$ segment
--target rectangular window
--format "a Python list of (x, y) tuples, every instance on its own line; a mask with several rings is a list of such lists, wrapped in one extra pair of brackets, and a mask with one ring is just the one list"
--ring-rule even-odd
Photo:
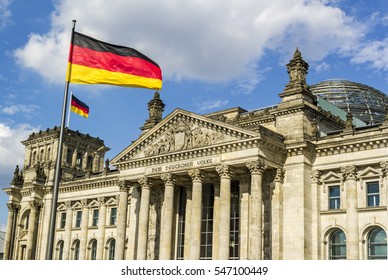
[(78, 211), (77, 210), (76, 215), (75, 227), (81, 227), (82, 213), (82, 211)]
[(338, 186), (330, 186), (329, 189), (329, 209), (340, 209), (340, 187)]
[(213, 234), (213, 218), (214, 196), (214, 189), (213, 185), (204, 184), (202, 191), (202, 212), (201, 229), (200, 260), (212, 260)]
[(65, 228), (66, 220), (66, 213), (64, 212), (62, 212), (60, 218), (60, 228)]
[(96, 226), (98, 225), (98, 221), (99, 211), (98, 209), (94, 209), (93, 211), (92, 226)]
[(117, 219), (117, 208), (111, 208), (110, 223), (110, 225), (116, 225)]
[(370, 207), (375, 207), (380, 205), (379, 199), (380, 201), (379, 192), (379, 183), (378, 181), (374, 181), (372, 182), (368, 182), (366, 183), (367, 193), (367, 206)]

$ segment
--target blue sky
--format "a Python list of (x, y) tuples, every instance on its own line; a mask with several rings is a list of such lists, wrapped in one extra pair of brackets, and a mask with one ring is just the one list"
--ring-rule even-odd
[[(77, 19), (76, 30), (101, 40), (115, 44), (133, 47), (155, 60), (162, 68), (164, 81), (161, 97), (166, 105), (164, 117), (178, 107), (201, 114), (239, 106), (249, 110), (276, 104), (288, 78), (285, 66), (298, 46), (304, 58), (310, 65), (307, 83), (312, 84), (331, 78), (341, 78), (370, 85), (388, 94), (388, 5), (386, 0), (222, 0), (217, 1), (199, 0), (186, 1), (178, 0), (82, 0), (46, 0), (32, 1), (0, 0), (0, 95), (0, 189), (9, 186), (15, 165), (23, 165), (24, 149), (20, 141), (26, 139), (29, 133), (60, 125), (60, 121), (70, 37), (73, 19)], [(91, 108), (88, 120), (71, 113), (70, 128), (101, 138), (111, 150), (106, 157), (111, 159), (139, 136), (141, 127), (148, 116), (147, 103), (153, 96), (153, 90), (92, 85), (70, 85), (70, 91)], [(4, 230), (7, 216), (6, 195), (0, 191), (0, 230)]]

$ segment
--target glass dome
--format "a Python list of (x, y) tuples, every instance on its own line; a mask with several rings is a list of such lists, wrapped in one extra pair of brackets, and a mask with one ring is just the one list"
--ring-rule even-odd
[(327, 80), (310, 86), (310, 89), (313, 94), (326, 100), (347, 112), (351, 112), (353, 116), (363, 121), (367, 124), (371, 124), (380, 123), (384, 121), (386, 113), (385, 110), (385, 105), (388, 101), (388, 97), (382, 92), (376, 89), (366, 85), (345, 80), (334, 79), (332, 80)]

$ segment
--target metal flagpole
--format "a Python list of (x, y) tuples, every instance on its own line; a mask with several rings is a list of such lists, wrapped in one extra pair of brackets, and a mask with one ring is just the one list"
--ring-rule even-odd
[(50, 215), (49, 228), (48, 237), (48, 241), (46, 253), (46, 260), (53, 260), (53, 247), (55, 235), (56, 213), (58, 201), (59, 185), (60, 178), (61, 172), (61, 167), (63, 144), (63, 140), (66, 120), (66, 116), (68, 103), (68, 92), (70, 80), (72, 62), (73, 48), (74, 35), (75, 27), (76, 20), (73, 20), (73, 25), (71, 37), (71, 45), (69, 57), (70, 63), (68, 71), (68, 77), (65, 86), (63, 103), (62, 112), (61, 124), (60, 128), (59, 139), (55, 169), (52, 204)]
[[(69, 128), (70, 118), (71, 114), (70, 113), (71, 103), (69, 107), (68, 105), (68, 114), (67, 123), (66, 127)], [(70, 92), (70, 103), (72, 99), (72, 92)]]

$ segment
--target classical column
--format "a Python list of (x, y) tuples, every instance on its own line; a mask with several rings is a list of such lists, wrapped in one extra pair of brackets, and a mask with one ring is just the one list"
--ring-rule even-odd
[[(382, 205), (387, 206), (388, 202), (388, 165), (388, 161), (382, 161), (380, 163), (382, 174), (382, 185), (380, 189), (382, 190), (381, 196), (383, 196), (384, 195), (384, 191), (385, 189), (385, 202), (382, 202), (385, 204), (379, 204)], [(386, 223), (388, 226), (388, 212), (387, 210), (386, 219)], [(386, 117), (386, 121), (388, 124), (388, 113)], [(383, 200), (382, 198), (381, 200)]]
[(242, 176), (239, 178), (240, 192), (240, 234), (239, 232), (240, 238), (240, 256), (239, 256), (241, 260), (248, 260), (249, 238), (248, 232), (249, 228), (249, 197), (250, 199), (249, 190), (249, 186), (250, 180), (249, 176)]
[(315, 168), (311, 173), (311, 194), (312, 200), (311, 204), (312, 218), (312, 226), (311, 224), (312, 232), (312, 245), (311, 252), (313, 261), (320, 259), (321, 243), (320, 240), (320, 217), (319, 213), (320, 209), (320, 191), (322, 183), (321, 180), (321, 172)]
[(30, 205), (29, 225), (28, 229), (27, 244), (27, 260), (31, 260), (35, 258), (34, 257), (36, 249), (36, 241), (37, 227), (36, 229), (37, 223), (37, 215), (38, 209), (41, 205), (42, 204), (36, 201), (30, 201), (29, 205)]
[(163, 213), (161, 229), (160, 246), (160, 252), (159, 259), (164, 260), (171, 260), (172, 234), (173, 218), (174, 188), (176, 181), (173, 175), (168, 173), (160, 175), (163, 181), (165, 190), (164, 190)]
[(43, 206), (41, 210), (43, 212), (42, 215), (42, 230), (41, 234), (42, 238), (41, 239), (40, 257), (41, 261), (46, 259), (47, 247), (48, 246), (47, 242), (47, 238), (49, 230), (49, 221), (50, 213), (52, 205), (52, 197), (53, 199), (52, 190), (52, 185), (49, 185), (44, 188), (45, 192)]
[(274, 181), (275, 185), (272, 197), (272, 256), (272, 260), (279, 260), (283, 259), (282, 251), (282, 247), (283, 239), (282, 237), (283, 233), (283, 221), (282, 192), (282, 187), (284, 179), (284, 171), (279, 167), (276, 171), (276, 176)]
[(192, 199), (191, 222), (191, 231), (190, 235), (191, 240), (190, 245), (190, 260), (199, 260), (200, 256), (201, 229), (202, 209), (202, 186), (204, 177), (201, 170), (197, 169), (189, 170), (188, 173), (192, 180)]
[(218, 260), (219, 240), (219, 231), (220, 211), (220, 181), (216, 179), (213, 183), (214, 191), (214, 195), (213, 216), (213, 229), (212, 250), (212, 259), (214, 260)]
[(98, 226), (97, 233), (98, 231), (97, 240), (97, 246), (96, 259), (99, 260), (103, 260), (104, 258), (105, 238), (105, 233), (106, 213), (106, 208), (107, 208), (106, 204), (105, 197), (100, 197), (98, 198), (99, 206)]
[(192, 207), (192, 186), (187, 186), (185, 187), (186, 193), (186, 198), (185, 219), (185, 226), (184, 247), (184, 260), (186, 260), (190, 259), (190, 253), (191, 233), (191, 227)]
[(125, 247), (126, 231), (127, 212), (128, 204), (128, 193), (127, 182), (125, 181), (120, 181), (118, 186), (119, 188), (119, 198), (117, 214), (118, 215), (117, 220), (116, 246), (115, 255), (115, 260), (123, 260), (124, 258)]
[(251, 174), (251, 197), (250, 214), (249, 237), (249, 260), (258, 260), (262, 259), (262, 176), (266, 167), (265, 161), (261, 160), (246, 163), (246, 165), (249, 170)]
[(137, 242), (138, 224), (139, 216), (139, 212), (140, 196), (139, 187), (137, 184), (133, 184), (130, 188), (130, 204), (129, 217), (128, 240), (128, 244), (127, 255), (126, 259), (131, 260), (136, 260)]
[(357, 201), (357, 171), (355, 166), (347, 166), (341, 168), (345, 186), (346, 198), (346, 241), (347, 255), (347, 259), (354, 260), (359, 259), (359, 243), (358, 224)]
[[(63, 256), (63, 260), (69, 260), (70, 258), (70, 248), (71, 236), (72, 216), (73, 210), (71, 206), (71, 201), (67, 201), (65, 202), (66, 210), (65, 230), (64, 237), (64, 245)], [(55, 243), (54, 246), (55, 248)]]
[(12, 236), (15, 230), (14, 226), (16, 221), (16, 215), (19, 209), (20, 209), (20, 205), (17, 204), (12, 202), (8, 202), (10, 203), (7, 203), (8, 211), (8, 215), (6, 231), (4, 249), (4, 260), (11, 260), (12, 258), (12, 253), (13, 249), (11, 244), (13, 243)]
[(89, 212), (89, 208), (88, 204), (87, 199), (83, 199), (82, 201), (81, 199), (82, 211), (81, 224), (80, 243), (80, 252), (79, 259), (82, 260), (86, 260), (87, 258), (86, 253), (88, 232)]
[(231, 198), (231, 178), (233, 174), (231, 167), (225, 164), (216, 167), (216, 171), (217, 171), (220, 177), (220, 198), (219, 224), (219, 230), (218, 259), (223, 260), (229, 260), (230, 236), (230, 222), (231, 204), (230, 206)]
[(149, 212), (150, 198), (151, 184), (146, 177), (137, 179), (141, 187), (140, 215), (139, 218), (138, 235), (137, 260), (146, 260), (147, 256), (147, 246), (148, 234)]

